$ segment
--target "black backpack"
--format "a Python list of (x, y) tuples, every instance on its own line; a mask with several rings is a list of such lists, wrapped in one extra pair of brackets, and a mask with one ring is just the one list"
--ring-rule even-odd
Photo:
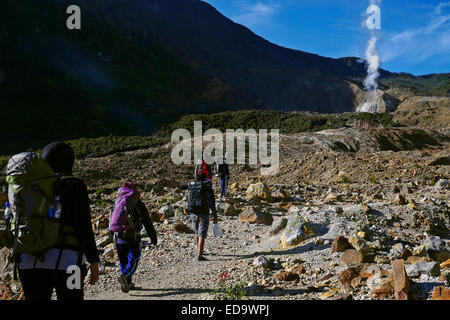
[(208, 214), (209, 212), (207, 200), (207, 193), (208, 183), (200, 181), (192, 182), (188, 185), (188, 212), (195, 214)]

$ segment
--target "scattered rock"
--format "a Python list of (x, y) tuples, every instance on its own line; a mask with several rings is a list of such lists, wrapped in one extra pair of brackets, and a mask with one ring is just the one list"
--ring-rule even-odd
[(426, 239), (425, 244), (427, 255), (434, 260), (439, 262), (443, 262), (449, 259), (450, 259), (450, 254), (449, 245), (448, 243), (437, 236), (433, 236)]
[(255, 207), (249, 206), (240, 214), (239, 218), (241, 223), (253, 223), (260, 224), (271, 225), (273, 221), (273, 219), (272, 215), (268, 212), (264, 211), (260, 211), (259, 209)]
[(414, 264), (406, 265), (405, 269), (408, 276), (409, 277), (413, 278), (418, 277), (422, 274), (425, 274), (431, 276), (439, 276), (440, 274), (440, 266), (438, 262), (430, 262), (422, 261)]
[(273, 235), (275, 235), (282, 231), (287, 225), (287, 221), (289, 221), (285, 218), (276, 218), (273, 222), (271, 228), (269, 229), (269, 233)]
[(151, 212), (150, 215), (151, 220), (154, 222), (161, 222), (165, 219), (163, 214), (162, 214), (158, 212)]
[(352, 247), (350, 243), (348, 241), (344, 236), (338, 236), (338, 237), (334, 239), (332, 247), (332, 253), (339, 252), (343, 252), (348, 249), (351, 249)]
[(426, 261), (426, 257), (412, 256), (412, 255), (408, 257), (407, 260), (408, 263), (413, 264), (420, 262)]
[(164, 218), (162, 219), (166, 219), (172, 217), (176, 216), (175, 215), (175, 212), (172, 206), (168, 205), (164, 205), (166, 206), (161, 207), (158, 213), (162, 215)]
[(435, 287), (432, 294), (432, 300), (450, 300), (450, 289), (443, 286), (438, 286), (440, 287)]
[(395, 299), (398, 300), (408, 300), (410, 287), (408, 276), (407, 276), (403, 260), (400, 259), (392, 261), (392, 269), (394, 285)]
[(396, 198), (395, 202), (399, 205), (403, 205), (407, 204), (407, 202), (404, 196), (400, 194), (396, 197)]
[(337, 193), (332, 192), (330, 193), (326, 196), (325, 201), (331, 203), (336, 201), (340, 201), (342, 200), (342, 196)]
[(272, 199), (270, 191), (268, 187), (265, 183), (257, 183), (255, 184), (251, 184), (248, 188), (246, 192), (247, 201), (253, 198), (258, 198), (262, 200), (271, 201), (272, 201)]
[(253, 265), (257, 267), (263, 267), (265, 268), (269, 266), (269, 260), (264, 256), (259, 256), (253, 261)]
[(450, 185), (450, 183), (448, 179), (441, 179), (439, 180), (438, 180), (434, 187), (439, 191), (447, 189), (449, 189)]
[(12, 291), (10, 286), (8, 285), (0, 285), (0, 300), (2, 301), (7, 300), (11, 300), (14, 294)]
[(173, 226), (173, 231), (180, 233), (193, 233), (193, 232), (190, 228), (190, 227), (180, 221), (177, 221)]
[(360, 252), (354, 249), (347, 249), (342, 256), (341, 259), (343, 262), (350, 266), (352, 265), (356, 265), (360, 264), (364, 262), (364, 255)]
[(295, 272), (289, 271), (285, 271), (283, 272), (279, 272), (274, 275), (274, 281), (294, 281), (299, 279), (299, 274)]
[(377, 297), (380, 298), (386, 299), (390, 297), (394, 292), (393, 288), (389, 285), (388, 284), (384, 284), (372, 290), (372, 294)]
[(300, 215), (300, 213), (296, 213), (289, 216), (288, 220), (287, 225), (281, 237), (281, 241), (284, 247), (291, 245), (295, 245), (301, 242), (310, 237), (316, 235), (312, 227), (307, 220)]
[(345, 292), (349, 292), (350, 290), (352, 280), (356, 278), (359, 274), (357, 270), (353, 268), (349, 268), (340, 273), (338, 277), (340, 283), (344, 291)]

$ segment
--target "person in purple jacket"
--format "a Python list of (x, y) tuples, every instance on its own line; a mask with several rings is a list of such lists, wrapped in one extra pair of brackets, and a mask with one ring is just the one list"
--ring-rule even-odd
[(122, 194), (130, 191), (137, 197), (132, 208), (129, 208), (131, 216), (127, 218), (127, 220), (123, 222), (123, 228), (119, 231), (114, 233), (114, 240), (120, 264), (121, 276), (118, 277), (118, 282), (120, 283), (122, 292), (127, 293), (131, 290), (135, 289), (135, 285), (132, 281), (132, 276), (136, 271), (141, 255), (142, 248), (141, 241), (141, 233), (142, 227), (144, 227), (153, 245), (157, 245), (157, 235), (146, 207), (140, 198), (140, 195), (135, 185), (128, 182), (119, 189), (118, 199), (116, 201), (116, 207), (120, 205), (119, 200)]

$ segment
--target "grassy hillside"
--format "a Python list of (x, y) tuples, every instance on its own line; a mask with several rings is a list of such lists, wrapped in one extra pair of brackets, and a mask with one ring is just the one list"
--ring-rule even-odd
[[(279, 129), (281, 134), (289, 134), (303, 132), (309, 132), (346, 127), (347, 123), (357, 121), (368, 124), (387, 127), (395, 125), (392, 114), (349, 113), (337, 115), (333, 114), (305, 114), (297, 112), (266, 111), (252, 110), (245, 110), (243, 111), (231, 111), (209, 115), (210, 114), (195, 114), (183, 116), (173, 123), (164, 126), (154, 134), (150, 136), (115, 136), (111, 135), (97, 138), (83, 138), (65, 141), (74, 148), (77, 158), (94, 157), (102, 156), (119, 152), (141, 149), (164, 144), (169, 142), (173, 131), (179, 128), (187, 129), (194, 135), (194, 121), (202, 121), (203, 132), (213, 128), (218, 129), (225, 133), (227, 129)], [(0, 168), (4, 167), (9, 157), (4, 154), (0, 156)], [(35, 148), (29, 148), (38, 152), (48, 141)], [(18, 149), (14, 152), (20, 152), (25, 150)]]

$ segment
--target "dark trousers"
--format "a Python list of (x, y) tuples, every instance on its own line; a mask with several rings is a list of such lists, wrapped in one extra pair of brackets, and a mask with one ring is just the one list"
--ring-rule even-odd
[(140, 242), (128, 242), (122, 241), (118, 242), (116, 239), (116, 247), (119, 260), (120, 264), (121, 273), (126, 277), (130, 284), (132, 280), (132, 277), (136, 270), (141, 256), (141, 246)]
[(225, 176), (221, 178), (221, 196), (226, 197), (228, 185), (228, 176)]
[(83, 288), (84, 278), (86, 276), (87, 270), (84, 265), (81, 269), (81, 289), (69, 289), (67, 285), (67, 280), (72, 275), (63, 270), (36, 269), (18, 270), (20, 279), (24, 292), (25, 300), (51, 300), (54, 288), (56, 292), (58, 300), (83, 300), (84, 296)]

